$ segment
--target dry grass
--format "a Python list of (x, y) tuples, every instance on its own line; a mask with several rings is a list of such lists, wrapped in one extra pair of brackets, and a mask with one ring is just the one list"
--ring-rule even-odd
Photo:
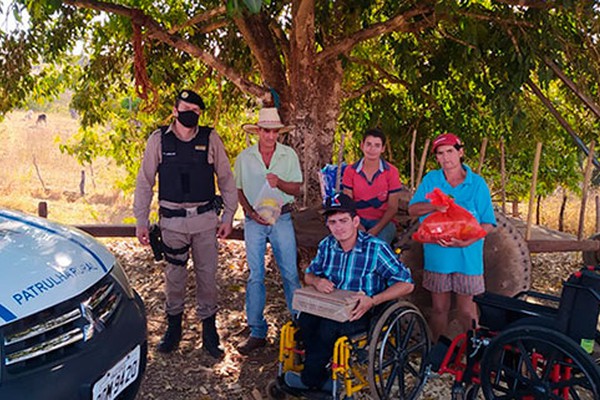
[[(117, 179), (126, 173), (110, 160), (102, 159), (94, 161), (92, 166), (81, 166), (74, 158), (59, 151), (58, 142), (66, 140), (76, 133), (79, 126), (78, 120), (71, 118), (68, 112), (48, 112), (46, 124), (36, 124), (37, 114), (33, 114), (31, 119), (26, 119), (26, 112), (16, 111), (9, 114), (0, 125), (0, 138), (4, 146), (0, 147), (0, 158), (4, 163), (4, 168), (0, 169), (0, 206), (6, 207), (32, 213), (37, 213), (38, 202), (43, 201), (48, 202), (49, 218), (66, 223), (133, 223), (131, 207), (133, 196), (124, 194), (114, 186)], [(562, 199), (562, 191), (542, 201), (540, 220), (542, 224), (554, 229), (558, 229), (558, 216)], [(578, 229), (581, 198), (571, 193), (568, 199), (565, 214), (565, 231), (576, 234)], [(600, 190), (597, 189), (588, 196), (585, 221), (585, 238), (596, 232), (596, 211), (595, 196), (600, 195)], [(86, 178), (85, 197), (79, 195), (79, 185), (82, 170), (85, 170)], [(520, 217), (526, 220), (528, 204), (526, 200), (520, 204)], [(38, 166), (40, 177), (36, 171), (35, 164)]]
[[(562, 194), (556, 194), (543, 202), (542, 211), (540, 217), (541, 224), (553, 228), (558, 228), (558, 219), (562, 198)], [(584, 223), (584, 237), (588, 237), (597, 232), (597, 220), (596, 197), (600, 196), (600, 190), (596, 189), (588, 194), (588, 198), (585, 206)], [(581, 197), (570, 194), (567, 200), (567, 206), (565, 210), (565, 217), (564, 221), (565, 227), (565, 231), (572, 233), (577, 234), (579, 225), (581, 202)]]
[[(38, 202), (43, 201), (48, 203), (49, 218), (66, 223), (120, 223), (131, 218), (131, 199), (115, 187), (115, 181), (125, 172), (115, 166), (111, 160), (101, 159), (94, 161), (93, 165), (82, 166), (73, 157), (61, 153), (58, 146), (60, 142), (64, 142), (77, 132), (79, 125), (78, 120), (71, 118), (68, 113), (47, 113), (47, 123), (36, 124), (37, 113), (28, 120), (26, 112), (14, 111), (0, 125), (0, 138), (4, 146), (0, 147), (0, 157), (3, 161), (4, 168), (0, 169), (0, 206), (37, 214)], [(80, 195), (81, 171), (85, 171), (86, 180), (84, 197)]]
[[(559, 226), (559, 217), (563, 196), (562, 190), (558, 190), (552, 195), (542, 200), (540, 206), (540, 224), (552, 229), (558, 230)], [(580, 212), (582, 203), (581, 197), (572, 193), (568, 193), (564, 216), (564, 231), (572, 234), (577, 235), (579, 227)], [(597, 220), (596, 197), (600, 196), (600, 189), (597, 188), (590, 190), (585, 207), (584, 222), (584, 239), (597, 232)], [(528, 208), (528, 200), (524, 200), (519, 206), (519, 215), (523, 220), (527, 220)], [(533, 224), (536, 220), (536, 216), (535, 212), (536, 204), (534, 204)], [(511, 203), (507, 203), (507, 211), (511, 213)]]

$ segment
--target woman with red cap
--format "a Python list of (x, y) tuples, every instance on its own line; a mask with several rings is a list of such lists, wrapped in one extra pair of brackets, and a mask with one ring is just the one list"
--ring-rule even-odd
[[(431, 292), (432, 300), (432, 310), (430, 322), (433, 338), (436, 342), (440, 335), (444, 333), (448, 325), (452, 294), (455, 294), (459, 322), (464, 330), (470, 329), (473, 320), (477, 321), (477, 308), (473, 300), (473, 296), (484, 292), (483, 261), (483, 239), (461, 240), (453, 238), (449, 240), (439, 240), (438, 243), (424, 244), (424, 264), (423, 287)], [(422, 219), (432, 212), (445, 210), (430, 203), (425, 196), (436, 188), (453, 198), (456, 203), (470, 212), (487, 232), (491, 231), (496, 224), (489, 188), (482, 177), (478, 175), (462, 162), (464, 154), (462, 141), (452, 133), (440, 134), (433, 142), (432, 150), (441, 169), (431, 171), (423, 179), (409, 204), (409, 214)]]

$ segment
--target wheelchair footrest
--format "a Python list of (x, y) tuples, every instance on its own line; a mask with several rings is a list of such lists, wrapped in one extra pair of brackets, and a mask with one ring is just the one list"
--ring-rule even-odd
[(311, 389), (302, 389), (290, 386), (286, 383), (283, 376), (277, 378), (277, 382), (278, 388), (282, 391), (291, 396), (299, 398), (304, 398), (310, 400), (330, 400), (333, 398), (330, 392), (326, 392), (321, 390)]
[(440, 368), (449, 349), (451, 344), (452, 343), (450, 339), (444, 336), (440, 336), (438, 343), (433, 346), (432, 347), (425, 361), (425, 365), (430, 365), (431, 372), (437, 372)]

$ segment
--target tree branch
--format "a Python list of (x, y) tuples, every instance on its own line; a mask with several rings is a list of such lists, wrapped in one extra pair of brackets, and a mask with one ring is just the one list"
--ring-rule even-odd
[(215, 21), (209, 24), (198, 27), (195, 30), (196, 33), (205, 34), (207, 34), (216, 30), (224, 27), (228, 25), (228, 22), (224, 20), (220, 21)]
[(496, 3), (500, 3), (508, 5), (540, 9), (548, 9), (555, 8), (556, 4), (556, 1), (548, 0), (495, 0)]
[(266, 85), (275, 89), (280, 96), (287, 96), (287, 83), (285, 69), (268, 23), (263, 13), (258, 13), (260, 14), (233, 18), (238, 29), (244, 38), (254, 57), (257, 61), (261, 74)]
[(474, 45), (458, 38), (446, 32), (440, 25), (437, 30), (441, 35), (443, 37), (471, 49), (472, 50), (479, 51), (479, 49)]
[[(316, 69), (314, 64), (316, 48), (315, 43), (315, 0), (293, 0), (291, 10), (292, 23), (289, 37), (290, 43), (290, 60), (288, 65), (288, 69), (290, 78), (290, 87), (295, 104), (311, 104), (310, 96), (314, 96), (314, 91), (317, 87), (317, 82)], [(299, 118), (308, 118), (308, 116), (303, 116)]]
[[(355, 57), (348, 57), (349, 60), (355, 63), (362, 65), (367, 66), (377, 71), (381, 75), (389, 82), (401, 85), (410, 91), (413, 90), (409, 82), (394, 75), (388, 72), (379, 65), (369, 60), (366, 60)], [(435, 98), (429, 94), (421, 90), (420, 91), (421, 95), (425, 98), (429, 100), (433, 108), (440, 109), (439, 105)]]
[[(567, 131), (574, 141), (579, 149), (583, 152), (588, 156), (590, 151), (586, 144), (582, 141), (571, 126), (566, 120), (559, 112), (554, 106), (550, 100), (546, 97), (538, 86), (529, 78), (528, 78), (525, 83), (529, 88), (538, 98), (542, 102), (563, 128)], [(593, 162), (596, 167), (600, 169), (600, 162), (594, 156)]]
[[(292, 14), (293, 22), (290, 37), (290, 54), (298, 60), (312, 60), (315, 52), (315, 32), (314, 0), (295, 0), (292, 9)], [(306, 64), (304, 67), (308, 67)]]
[(406, 32), (417, 31), (434, 24), (435, 19), (424, 19), (419, 22), (411, 23), (408, 21), (417, 16), (424, 16), (434, 12), (434, 7), (427, 5), (420, 5), (409, 11), (398, 15), (387, 21), (375, 24), (369, 27), (359, 31), (343, 39), (319, 53), (317, 56), (316, 64), (322, 64), (328, 62), (328, 60), (339, 55), (348, 53), (351, 49), (359, 43), (382, 35), (389, 32), (398, 31)]
[(211, 10), (207, 10), (205, 13), (198, 14), (188, 20), (182, 24), (175, 26), (168, 30), (168, 34), (174, 34), (183, 29), (187, 27), (196, 25), (203, 22), (207, 21), (215, 17), (221, 16), (226, 14), (226, 6), (222, 6)]
[(510, 20), (498, 17), (497, 16), (485, 15), (469, 12), (458, 12), (460, 15), (478, 20), (495, 22), (501, 25), (510, 25), (523, 26), (529, 28), (533, 28), (536, 26), (530, 22), (522, 20)]
[(349, 100), (354, 99), (362, 96), (366, 93), (374, 89), (381, 91), (383, 93), (387, 93), (386, 89), (382, 85), (377, 82), (370, 82), (355, 90), (349, 92), (345, 90), (343, 90), (344, 99)]
[(600, 108), (591, 97), (587, 95), (558, 67), (554, 61), (547, 56), (544, 56), (543, 59), (544, 62), (569, 89), (582, 100), (587, 107), (596, 115), (596, 117), (600, 118)]
[(276, 21), (271, 21), (270, 28), (278, 42), (280, 48), (284, 57), (286, 64), (289, 63), (290, 55), (290, 44), (289, 40), (280, 25), (277, 24)]
[(135, 23), (146, 28), (148, 37), (159, 41), (169, 45), (181, 51), (185, 52), (198, 59), (228, 79), (242, 91), (257, 97), (265, 97), (269, 92), (265, 88), (255, 84), (242, 77), (238, 72), (198, 46), (193, 44), (177, 35), (171, 34), (165, 29), (155, 20), (139, 9), (124, 6), (95, 0), (64, 0), (64, 3), (80, 8), (91, 9), (130, 18)]

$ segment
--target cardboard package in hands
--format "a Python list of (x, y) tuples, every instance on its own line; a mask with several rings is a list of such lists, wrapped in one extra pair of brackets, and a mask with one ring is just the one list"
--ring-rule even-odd
[(331, 293), (327, 294), (319, 292), (312, 286), (308, 286), (295, 290), (292, 305), (293, 309), (299, 311), (323, 317), (339, 322), (345, 322), (349, 320), (351, 311), (355, 308), (358, 300), (353, 298), (358, 293), (350, 291), (336, 289)]

